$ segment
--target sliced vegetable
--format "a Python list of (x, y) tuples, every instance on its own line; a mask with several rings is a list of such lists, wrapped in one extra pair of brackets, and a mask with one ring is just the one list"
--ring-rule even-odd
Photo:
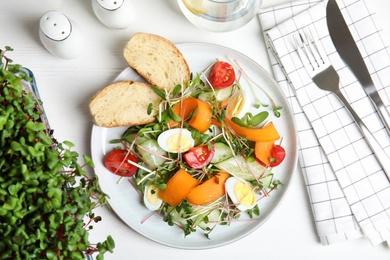
[(273, 123), (273, 122), (268, 123), (267, 125), (261, 128), (251, 128), (240, 126), (229, 119), (225, 117), (225, 122), (231, 127), (236, 134), (249, 140), (257, 142), (267, 142), (279, 140), (280, 136), (278, 132)]
[[(286, 156), (286, 152), (283, 147), (282, 147), (279, 145), (273, 145), (270, 149), (268, 157), (263, 159), (264, 160), (261, 159), (256, 156), (256, 160), (262, 165), (271, 167), (275, 167), (282, 163), (283, 161)], [(266, 163), (267, 161), (268, 165)]]
[(215, 96), (213, 92), (209, 91), (211, 92), (202, 92), (198, 97), (198, 99), (203, 101), (205, 102), (209, 102), (213, 101)]
[(148, 138), (144, 136), (140, 137), (138, 133), (128, 133), (126, 131), (123, 137), (124, 140), (131, 144), (134, 143), (135, 145), (140, 144), (148, 140)]
[(185, 160), (192, 168), (197, 169), (203, 168), (204, 166), (208, 165), (213, 158), (215, 153), (215, 148), (214, 143), (211, 143), (210, 148), (207, 144), (205, 145), (197, 146), (190, 149), (183, 156)]
[(272, 183), (274, 175), (272, 174), (270, 174), (264, 177), (259, 180), (262, 184), (264, 189), (268, 192), (272, 187), (273, 186)]
[(212, 91), (206, 92), (202, 92), (198, 97), (198, 99), (203, 100), (201, 101), (209, 102), (215, 99), (215, 100), (219, 101), (223, 101), (226, 100), (232, 96), (234, 88), (233, 86), (232, 86), (224, 88), (216, 89), (215, 89), (213, 93)]
[(214, 144), (215, 148), (215, 152), (213, 157), (211, 161), (212, 164), (218, 163), (227, 159), (233, 156), (233, 154), (229, 146), (223, 143), (219, 142), (218, 142)]
[(153, 139), (148, 139), (150, 140), (145, 141), (138, 145), (137, 151), (138, 151), (142, 158), (142, 159), (149, 167), (154, 168), (164, 163), (167, 160), (163, 157), (167, 154), (166, 153), (158, 144), (157, 141)]
[(266, 166), (270, 166), (271, 150), (272, 150), (274, 146), (274, 142), (272, 141), (268, 142), (256, 142), (255, 147), (255, 154), (256, 158), (266, 165)]
[(225, 171), (236, 177), (244, 179), (248, 181), (252, 181), (253, 180), (258, 179), (271, 173), (271, 172), (258, 162), (256, 160), (252, 161), (247, 161), (244, 157), (240, 156), (235, 156), (214, 165), (222, 171)]
[(222, 101), (226, 100), (232, 96), (234, 88), (235, 87), (231, 86), (229, 87), (222, 88), (218, 89), (215, 89), (215, 96), (217, 101)]
[(191, 191), (187, 196), (187, 200), (192, 204), (197, 205), (204, 205), (214, 201), (219, 198), (225, 194), (225, 181), (229, 178), (230, 174), (225, 172), (220, 172), (203, 183), (199, 185), (193, 189)]
[(212, 67), (209, 76), (209, 80), (212, 87), (217, 88), (223, 88), (231, 86), (234, 83), (235, 79), (235, 72), (233, 66), (226, 62), (222, 61), (217, 61)]
[(201, 221), (197, 221), (199, 222), (198, 226), (204, 230), (209, 230), (211, 229), (220, 222), (221, 218), (221, 210), (215, 209), (208, 214), (207, 215), (207, 224), (204, 220), (205, 216), (201, 215), (200, 218)]
[[(201, 100), (193, 98), (185, 98), (182, 102), (178, 103), (173, 106), (172, 110), (174, 114), (180, 116), (183, 120), (187, 120), (191, 116), (190, 122), (188, 122), (190, 126), (198, 130), (199, 132), (204, 133), (209, 127), (211, 123), (212, 110), (211, 106), (207, 103)], [(180, 126), (180, 122), (176, 122), (173, 120), (171, 120), (168, 125), (171, 127), (176, 127)]]
[(104, 164), (106, 168), (115, 174), (120, 175), (118, 176), (130, 177), (134, 175), (137, 171), (138, 168), (132, 164), (127, 161), (131, 161), (135, 163), (139, 163), (136, 157), (128, 152), (127, 150), (118, 149), (110, 152), (105, 159)]
[(174, 207), (178, 205), (185, 199), (188, 194), (199, 182), (189, 174), (189, 173), (182, 169), (180, 169), (171, 177), (167, 183), (166, 189), (160, 190), (159, 194), (159, 198), (170, 205), (170, 206)]

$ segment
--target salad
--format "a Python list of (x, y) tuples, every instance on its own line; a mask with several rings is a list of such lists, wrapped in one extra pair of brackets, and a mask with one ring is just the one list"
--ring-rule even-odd
[(154, 91), (162, 98), (158, 107), (149, 106), (148, 111), (158, 110), (155, 122), (149, 124), (129, 127), (120, 139), (111, 140), (118, 145), (104, 159), (104, 166), (116, 175), (128, 178), (140, 195), (141, 201), (150, 211), (163, 215), (163, 220), (172, 226), (179, 226), (186, 236), (201, 229), (207, 237), (217, 225), (228, 225), (234, 221), (238, 221), (242, 214), (248, 214), (251, 219), (260, 214), (259, 201), (268, 197), (282, 183), (274, 176), (273, 169), (282, 163), (286, 155), (281, 138), (273, 122), (269, 120), (269, 113), (273, 113), (276, 118), (281, 116), (280, 109), (268, 95), (271, 106), (262, 103), (256, 97), (256, 104), (252, 105), (250, 93), (241, 90), (241, 76), (251, 81), (237, 63), (237, 70), (228, 62), (218, 60), (199, 74), (192, 76), (191, 80), (175, 87), (171, 93), (153, 87)]

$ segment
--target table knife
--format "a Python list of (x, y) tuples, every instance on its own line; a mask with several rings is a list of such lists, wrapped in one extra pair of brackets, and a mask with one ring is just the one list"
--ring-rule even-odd
[(366, 93), (370, 98), (375, 108), (378, 112), (379, 117), (384, 125), (387, 132), (390, 136), (390, 115), (377, 91), (363, 58), (347, 25), (336, 1), (334, 0), (329, 0), (327, 5), (326, 12), (327, 22), (330, 35), (333, 43), (338, 53), (342, 59), (348, 66), (363, 87)]

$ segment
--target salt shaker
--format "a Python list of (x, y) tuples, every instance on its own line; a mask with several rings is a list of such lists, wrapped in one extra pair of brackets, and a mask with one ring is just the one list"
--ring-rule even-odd
[(39, 36), (42, 43), (49, 52), (56, 56), (66, 59), (71, 59), (75, 58), (81, 54), (84, 48), (84, 41), (81, 30), (78, 25), (63, 14), (57, 11), (50, 11), (41, 16), (40, 23)]
[(110, 28), (115, 29), (124, 29), (128, 27), (134, 19), (135, 13), (133, 8), (129, 0), (92, 0), (92, 7), (95, 14), (100, 21), (105, 25)]

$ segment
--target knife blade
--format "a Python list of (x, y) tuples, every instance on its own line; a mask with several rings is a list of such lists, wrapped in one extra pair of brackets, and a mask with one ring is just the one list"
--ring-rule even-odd
[(363, 58), (349, 29), (347, 24), (344, 19), (340, 9), (336, 1), (334, 0), (329, 0), (326, 9), (326, 13), (328, 28), (332, 41), (338, 53), (342, 59), (350, 69), (362, 86), (366, 93), (370, 98), (375, 109), (379, 112), (378, 114), (388, 134), (390, 135), (390, 115), (377, 91)]

